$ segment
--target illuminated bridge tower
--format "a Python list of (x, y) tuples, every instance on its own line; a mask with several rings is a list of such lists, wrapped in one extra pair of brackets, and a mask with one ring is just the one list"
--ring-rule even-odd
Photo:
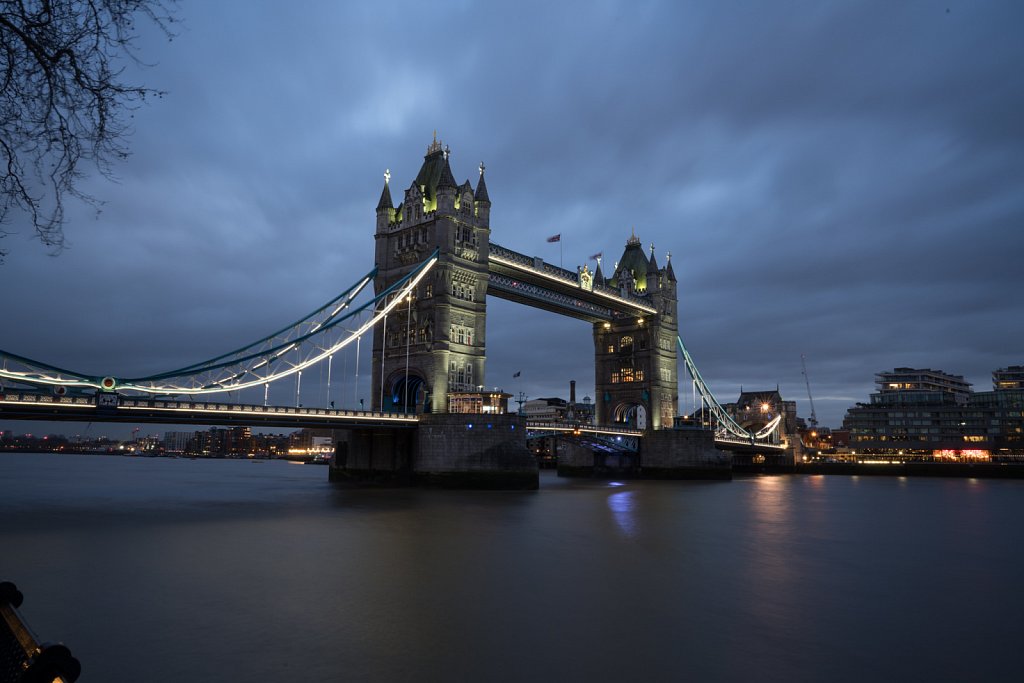
[(616, 316), (612, 321), (595, 323), (593, 329), (595, 356), (596, 419), (599, 424), (623, 423), (642, 429), (672, 428), (678, 405), (677, 349), (677, 283), (669, 257), (665, 268), (659, 268), (651, 245), (649, 258), (645, 255), (639, 239), (634, 234), (628, 241), (611, 277), (604, 281), (599, 263), (594, 284), (603, 284), (618, 290), (622, 295), (636, 297), (649, 303), (658, 313), (642, 317)]
[(483, 163), (475, 192), (468, 181), (457, 186), (449, 164), (449, 152), (434, 136), (415, 179), (405, 191), (404, 200), (394, 207), (389, 187), (390, 173), (385, 173), (385, 184), (377, 208), (375, 260), (379, 270), (374, 282), (375, 292), (379, 294), (438, 249), (440, 261), (420, 284), (411, 301), (401, 303), (387, 316), (386, 325), (375, 325), (373, 342), (372, 409), (446, 412), (448, 392), (474, 391), (484, 383), (486, 298), (488, 284), (489, 224), (490, 203), (484, 178)]

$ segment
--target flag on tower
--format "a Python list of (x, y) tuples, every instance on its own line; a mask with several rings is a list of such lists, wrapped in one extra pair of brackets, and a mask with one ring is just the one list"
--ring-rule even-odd
[(561, 237), (560, 233), (550, 237), (545, 240), (549, 243), (560, 242)]
[(599, 252), (590, 256), (590, 260), (597, 260), (601, 258), (602, 258), (603, 252)]
[(518, 372), (514, 373), (513, 378), (517, 378), (520, 377), (521, 373), (521, 371), (516, 371)]

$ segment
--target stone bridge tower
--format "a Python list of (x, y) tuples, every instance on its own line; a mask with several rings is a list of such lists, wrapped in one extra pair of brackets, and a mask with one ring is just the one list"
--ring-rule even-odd
[(605, 280), (599, 264), (594, 276), (595, 284), (603, 284), (619, 290), (622, 295), (640, 298), (656, 309), (657, 313), (643, 317), (617, 317), (611, 322), (595, 323), (593, 330), (595, 349), (595, 417), (598, 424), (624, 423), (643, 429), (671, 428), (678, 409), (677, 344), (677, 283), (668, 254), (666, 266), (659, 269), (652, 244), (649, 258), (645, 255), (639, 239), (634, 234), (628, 241), (611, 277)]
[(384, 187), (376, 210), (375, 257), (378, 273), (373, 285), (378, 295), (438, 249), (440, 260), (418, 287), (410, 301), (401, 303), (387, 316), (386, 327), (379, 324), (374, 327), (371, 409), (389, 411), (446, 412), (449, 391), (474, 391), (484, 383), (486, 297), (488, 284), (489, 228), (490, 204), (481, 163), (475, 191), (468, 181), (458, 186), (449, 165), (449, 152), (434, 136), (416, 178), (405, 191), (403, 201), (394, 206), (389, 187), (390, 174), (386, 172)]

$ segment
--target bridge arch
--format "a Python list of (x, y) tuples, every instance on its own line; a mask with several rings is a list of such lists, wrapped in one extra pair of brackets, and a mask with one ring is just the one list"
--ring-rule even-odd
[(420, 372), (409, 369), (408, 378), (404, 370), (394, 373), (386, 384), (388, 388), (388, 395), (393, 411), (415, 413), (418, 407), (424, 405), (425, 396), (428, 392), (426, 381)]
[(614, 422), (638, 429), (646, 429), (648, 425), (648, 414), (647, 409), (642, 403), (636, 402), (620, 402), (614, 408), (612, 412)]

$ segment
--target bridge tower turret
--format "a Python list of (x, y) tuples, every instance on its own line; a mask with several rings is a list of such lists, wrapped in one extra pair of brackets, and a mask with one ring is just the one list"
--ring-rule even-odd
[(377, 233), (386, 230), (387, 226), (394, 222), (396, 218), (396, 213), (391, 196), (389, 187), (390, 175), (390, 168), (384, 173), (385, 181), (381, 196), (376, 209), (377, 217)]
[(643, 429), (671, 428), (677, 411), (678, 402), (676, 337), (678, 333), (676, 282), (670, 265), (659, 269), (652, 244), (650, 259), (645, 255), (639, 239), (634, 233), (630, 238), (612, 276), (607, 279), (608, 286), (618, 290), (624, 295), (641, 299), (658, 312), (640, 317), (617, 316), (612, 321), (595, 323), (593, 329), (595, 348), (595, 419), (600, 424), (624, 423)]
[(489, 227), (489, 214), (491, 205), (484, 177), (485, 165), (481, 162), (479, 168), (479, 179), (475, 194), (475, 211), (476, 217), (480, 225), (484, 227)]
[(439, 249), (439, 262), (419, 286), (412, 301), (400, 303), (388, 316), (386, 324), (374, 328), (371, 408), (377, 410), (447, 412), (449, 391), (474, 391), (484, 383), (486, 298), (488, 284), (489, 228), (489, 199), (482, 177), (475, 194), (468, 182), (457, 186), (449, 162), (450, 153), (434, 136), (415, 180), (405, 192), (405, 201), (390, 213), (378, 207), (375, 255), (378, 273), (373, 285), (378, 294)]

